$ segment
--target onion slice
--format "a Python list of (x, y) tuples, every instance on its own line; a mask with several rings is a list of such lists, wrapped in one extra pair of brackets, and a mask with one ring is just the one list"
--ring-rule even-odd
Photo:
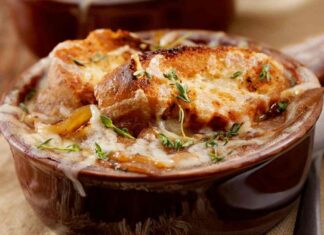
[(87, 106), (83, 106), (79, 108), (72, 112), (72, 114), (66, 119), (55, 124), (51, 125), (47, 127), (47, 131), (61, 135), (65, 136), (74, 132), (87, 122), (89, 121), (92, 116), (91, 112), (90, 107), (88, 104)]

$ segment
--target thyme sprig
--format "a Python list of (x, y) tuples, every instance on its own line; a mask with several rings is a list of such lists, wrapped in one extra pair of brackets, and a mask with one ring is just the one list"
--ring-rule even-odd
[(111, 119), (108, 117), (101, 115), (103, 116), (100, 116), (101, 121), (104, 125), (106, 128), (110, 128), (114, 130), (117, 134), (130, 139), (135, 139), (135, 137), (134, 137), (130, 134), (126, 128), (119, 128), (114, 125), (112, 119)]
[(211, 152), (208, 153), (210, 154), (208, 154), (211, 159), (211, 160), (213, 163), (217, 163), (224, 160), (224, 157), (220, 157), (217, 152), (217, 149), (218, 145), (215, 139), (214, 138), (210, 138), (207, 142), (206, 140), (205, 146), (208, 148), (212, 148)]
[(234, 123), (231, 128), (227, 131), (218, 131), (213, 135), (211, 139), (210, 139), (206, 142), (206, 146), (208, 147), (207, 145), (208, 141), (217, 140), (223, 141), (225, 142), (224, 145), (226, 145), (230, 139), (232, 137), (237, 136), (240, 129), (243, 124), (244, 123)]
[(49, 145), (52, 140), (52, 138), (51, 138), (49, 139), (48, 139), (36, 147), (39, 149), (44, 150), (54, 150), (62, 152), (78, 152), (82, 150), (78, 144), (72, 144), (65, 147), (61, 147)]
[(163, 146), (164, 146), (171, 149), (175, 149), (176, 151), (180, 151), (182, 149), (190, 146), (194, 144), (195, 143), (191, 140), (187, 140), (179, 139), (172, 140), (165, 135), (161, 133), (158, 136)]
[(179, 94), (177, 97), (179, 99), (183, 100), (185, 102), (189, 103), (190, 101), (190, 100), (187, 93), (188, 93), (188, 89), (187, 85), (182, 85), (182, 84), (177, 82), (176, 84), (175, 84)]
[(188, 103), (192, 101), (190, 99), (188, 96), (188, 89), (187, 85), (181, 83), (181, 82), (177, 74), (175, 69), (171, 69), (168, 73), (164, 73), (163, 76), (172, 82), (171, 84), (176, 86), (177, 90), (178, 90), (178, 94), (177, 98), (183, 100), (183, 101)]

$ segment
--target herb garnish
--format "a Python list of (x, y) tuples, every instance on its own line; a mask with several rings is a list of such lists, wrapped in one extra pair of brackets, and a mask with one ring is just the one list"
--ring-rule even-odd
[(126, 128), (122, 128), (122, 129), (115, 126), (110, 118), (105, 116), (100, 116), (101, 121), (104, 125), (106, 128), (110, 128), (114, 130), (114, 132), (115, 132), (120, 135), (126, 137), (126, 138), (135, 139), (135, 137), (134, 137), (130, 134)]
[(238, 135), (238, 131), (239, 131), (243, 123), (234, 123), (230, 129), (227, 133), (228, 137), (232, 137)]
[(286, 101), (280, 101), (282, 102), (277, 102), (277, 112), (281, 113), (285, 111), (286, 111), (288, 104), (288, 102)]
[(208, 154), (210, 156), (211, 160), (213, 163), (217, 163), (222, 161), (226, 158), (219, 156), (218, 155), (216, 152), (212, 152)]
[(132, 58), (133, 58), (134, 61), (136, 66), (136, 71), (132, 74), (137, 78), (143, 77), (145, 76), (149, 79), (153, 78), (152, 77), (152, 75), (146, 71), (147, 70), (143, 68), (138, 54), (133, 54)]
[(83, 67), (85, 67), (85, 63), (84, 63), (79, 60), (75, 58), (71, 57), (71, 60), (77, 65)]
[(169, 139), (167, 136), (161, 133), (160, 132), (159, 136), (158, 136), (162, 144), (163, 145), (168, 148), (172, 149), (176, 149), (174, 150), (179, 151), (181, 149), (191, 146), (193, 144), (194, 144), (192, 140), (185, 141), (178, 139), (174, 140), (174, 141)]
[(176, 85), (177, 91), (178, 89), (178, 94), (177, 98), (183, 100), (185, 102), (189, 103), (190, 101), (190, 100), (187, 93), (188, 93), (188, 89), (186, 85), (183, 85), (180, 81), (179, 83), (179, 78), (176, 73), (176, 71), (175, 69), (171, 69), (168, 73), (164, 73), (163, 76), (169, 80), (172, 81), (172, 85)]
[(179, 95), (176, 97), (188, 103), (190, 102), (190, 100), (187, 94), (188, 90), (187, 85), (182, 85), (182, 84), (177, 82), (176, 84), (177, 90), (178, 88)]
[(214, 140), (216, 139), (210, 139), (205, 143), (206, 147), (217, 147), (218, 145), (216, 141)]
[(238, 71), (236, 72), (229, 78), (234, 79), (242, 75), (244, 73), (242, 71)]
[(259, 75), (259, 79), (261, 80), (266, 79), (268, 82), (271, 78), (270, 69), (270, 65), (268, 64), (264, 64), (263, 66), (262, 64), (262, 69), (260, 74)]
[(22, 110), (28, 114), (29, 114), (29, 111), (26, 105), (22, 102), (18, 104), (20, 105), (19, 106)]
[(77, 152), (81, 151), (81, 150), (80, 146), (76, 144), (72, 144), (65, 147), (61, 147), (53, 146), (49, 145), (49, 144), (52, 139), (51, 137), (50, 139), (48, 139), (39, 145), (38, 144), (37, 148), (42, 150), (45, 149), (51, 150), (55, 150), (63, 152)]
[(179, 80), (179, 79), (176, 73), (176, 70), (172, 68), (168, 73), (164, 73), (163, 76), (169, 80), (175, 83), (175, 82)]
[[(237, 136), (240, 129), (243, 124), (244, 123), (234, 123), (230, 129), (231, 130), (225, 131), (217, 131), (209, 141), (213, 140), (212, 139), (216, 140), (220, 140), (225, 142), (224, 145), (226, 145), (231, 137)], [(206, 148), (207, 146), (207, 141), (206, 143)]]
[(208, 140), (205, 144), (206, 147), (208, 148), (208, 147), (212, 148), (212, 150), (208, 155), (210, 156), (211, 160), (213, 163), (217, 163), (224, 160), (224, 157), (222, 157), (218, 156), (217, 151), (218, 144), (217, 143), (215, 139), (212, 138)]
[(95, 143), (95, 152), (97, 156), (98, 159), (104, 160), (108, 160), (108, 158), (107, 153), (104, 152), (101, 147), (98, 143)]

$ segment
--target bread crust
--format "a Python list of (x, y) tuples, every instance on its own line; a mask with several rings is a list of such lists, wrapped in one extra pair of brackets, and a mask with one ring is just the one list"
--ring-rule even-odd
[[(207, 126), (216, 129), (224, 129), (234, 122), (242, 122), (242, 114), (248, 114), (249, 118), (253, 119), (257, 113), (261, 113), (268, 109), (269, 104), (280, 99), (280, 92), (291, 86), (281, 67), (269, 56), (246, 49), (229, 47), (222, 47), (212, 48), (201, 46), (197, 47), (182, 47), (145, 53), (140, 56), (140, 63), (144, 70), (150, 73), (150, 77), (146, 76), (137, 77), (133, 75), (137, 70), (137, 65), (134, 59), (107, 75), (95, 88), (95, 96), (102, 112), (117, 121), (123, 120), (120, 125), (138, 133), (138, 129), (134, 129), (132, 121), (135, 115), (140, 117), (137, 126), (144, 127), (156, 122), (158, 118), (166, 119), (178, 117), (178, 105), (184, 109), (186, 115), (185, 126), (195, 131)], [(229, 109), (224, 112), (217, 111), (225, 105), (218, 100), (234, 103), (239, 99), (229, 92), (218, 89), (214, 91), (219, 99), (211, 102), (211, 110), (208, 110), (208, 115), (198, 104), (200, 97), (201, 90), (194, 85), (199, 78), (205, 78), (209, 80), (200, 84), (205, 85), (209, 83), (216, 83), (223, 79), (236, 84), (244, 95), (250, 95), (245, 99), (251, 99), (243, 104)], [(192, 102), (186, 102), (178, 98), (178, 91), (174, 83), (167, 79), (165, 75), (171, 68), (175, 70), (181, 84), (188, 84), (188, 96)], [(260, 75), (265, 64), (270, 65), (271, 80), (260, 79)], [(239, 81), (230, 78), (234, 72), (243, 69), (248, 68), (242, 75)], [(258, 97), (267, 96), (267, 100), (256, 99), (251, 98), (255, 93)], [(158, 65), (153, 65), (158, 58)], [(221, 72), (226, 69), (227, 73)]]
[[(96, 30), (89, 34), (87, 38), (83, 40), (72, 40), (66, 41), (58, 45), (50, 54), (50, 64), (46, 80), (46, 88), (40, 87), (36, 100), (37, 104), (37, 111), (50, 116), (55, 116), (59, 120), (67, 116), (74, 109), (84, 104), (97, 103), (94, 94), (94, 87), (101, 79), (105, 74), (110, 72), (118, 66), (128, 61), (133, 51), (141, 52), (145, 46), (141, 40), (134, 35), (126, 31), (119, 30), (115, 32), (108, 30)], [(62, 112), (62, 107), (66, 111)]]

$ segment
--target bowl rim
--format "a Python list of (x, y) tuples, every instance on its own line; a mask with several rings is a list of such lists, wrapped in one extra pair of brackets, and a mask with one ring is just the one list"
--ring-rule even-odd
[[(309, 111), (311, 114), (306, 120), (302, 120), (302, 128), (295, 131), (290, 132), (288, 136), (280, 142), (275, 144), (275, 146), (271, 145), (263, 150), (263, 152), (256, 152), (252, 154), (230, 159), (220, 164), (215, 164), (204, 166), (198, 166), (183, 170), (178, 170), (167, 172), (157, 175), (146, 175), (135, 173), (117, 171), (113, 169), (95, 166), (89, 166), (78, 171), (78, 178), (83, 177), (91, 177), (116, 181), (150, 181), (155, 182), (162, 181), (185, 180), (192, 180), (200, 178), (213, 177), (224, 175), (260, 164), (270, 159), (273, 159), (283, 154), (291, 149), (307, 137), (314, 127), (322, 109), (323, 101), (322, 97)], [(32, 151), (32, 148), (23, 143), (11, 130), (12, 129), (8, 123), (0, 121), (0, 130), (8, 142), (10, 147), (23, 153), (31, 160), (61, 172), (62, 170), (59, 166), (59, 161), (53, 157), (56, 154), (45, 154), (47, 157), (42, 156)], [(182, 30), (169, 30), (182, 33), (187, 32), (200, 33), (208, 35), (217, 33), (221, 33), (226, 37), (233, 39), (246, 40), (250, 43), (254, 43), (260, 48), (275, 54), (285, 61), (292, 63), (300, 67), (305, 68), (304, 66), (292, 58), (276, 50), (269, 48), (263, 44), (253, 40), (243, 37), (225, 33), (221, 31), (197, 30), (188, 29), (190, 30), (180, 29)], [(35, 71), (41, 71), (45, 69), (45, 64), (41, 60), (29, 68), (18, 77), (16, 84), (25, 82), (24, 78), (35, 76)], [(168, 30), (152, 30), (137, 32), (141, 35), (155, 33)], [(318, 80), (314, 73), (306, 68), (310, 73), (312, 79)], [(13, 89), (6, 91), (7, 97)]]

